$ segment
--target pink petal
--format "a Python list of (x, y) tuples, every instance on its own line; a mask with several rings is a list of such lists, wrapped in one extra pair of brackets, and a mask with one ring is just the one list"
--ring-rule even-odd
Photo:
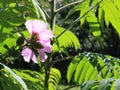
[(33, 53), (31, 58), (34, 63), (37, 63), (37, 60), (35, 54)]
[(27, 20), (25, 23), (26, 27), (31, 34), (32, 34), (32, 32), (40, 33), (41, 31), (46, 30), (47, 26), (47, 24), (42, 21), (38, 20)]
[(33, 31), (33, 24), (32, 26), (33, 22), (32, 20), (27, 20), (25, 23), (26, 28), (27, 28), (30, 33), (31, 35)]
[(47, 26), (48, 25), (44, 22), (39, 20), (35, 20), (33, 21), (34, 31), (38, 33), (39, 33), (45, 30), (46, 30)]
[(41, 62), (45, 62), (45, 61), (47, 58), (47, 56), (45, 52), (41, 50), (38, 51), (38, 52), (40, 56)]
[(22, 55), (24, 59), (26, 62), (30, 62), (30, 57), (31, 59), (32, 52), (28, 47), (24, 47), (24, 49), (22, 51)]
[(49, 30), (45, 30), (40, 33), (39, 34), (41, 40), (48, 40), (53, 37), (54, 37), (52, 33), (53, 32)]
[(49, 41), (48, 43), (44, 42), (46, 43), (42, 42), (41, 43), (44, 48), (41, 49), (42, 51), (50, 53), (52, 50), (52, 46), (51, 46)]

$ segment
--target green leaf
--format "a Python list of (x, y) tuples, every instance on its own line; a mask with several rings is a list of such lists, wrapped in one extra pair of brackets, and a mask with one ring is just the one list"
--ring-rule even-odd
[(20, 83), (22, 87), (26, 90), (28, 90), (28, 89), (24, 81), (16, 74), (8, 67), (5, 65), (1, 63), (0, 62), (0, 66), (1, 64), (9, 73), (13, 75), (13, 76), (17, 81), (18, 82)]
[(78, 65), (75, 72), (74, 81), (79, 83), (80, 85), (82, 83), (82, 79), (85, 79), (80, 76), (82, 76), (82, 72), (83, 74), (85, 69), (86, 71), (86, 68), (84, 68), (85, 64), (86, 66), (88, 61), (87, 58), (84, 57)]
[(70, 81), (73, 75), (74, 71), (75, 71), (79, 61), (79, 58), (76, 56), (72, 61), (69, 66), (67, 72), (67, 79), (70, 84)]
[(99, 23), (97, 19), (97, 18), (94, 13), (91, 13), (90, 15), (86, 17), (87, 22), (89, 23), (90, 29), (93, 34), (93, 36), (101, 36), (100, 24)]
[(34, 83), (39, 81), (39, 79), (31, 77), (30, 75), (26, 73), (20, 72), (14, 69), (14, 72), (21, 77), (25, 78), (23, 79), (29, 80), (33, 82), (34, 82)]
[[(60, 36), (57, 40), (58, 41), (54, 43), (53, 46), (53, 52), (63, 51), (62, 52), (64, 51), (64, 48), (69, 48), (67, 47), (75, 48), (75, 50), (79, 49), (80, 48), (80, 44), (78, 38), (69, 30), (68, 30)], [(55, 27), (54, 34), (56, 38), (61, 32), (62, 32), (66, 29), (65, 28), (55, 25)]]

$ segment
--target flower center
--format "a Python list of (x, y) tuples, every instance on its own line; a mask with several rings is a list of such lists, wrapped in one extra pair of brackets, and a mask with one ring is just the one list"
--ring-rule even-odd
[(42, 49), (43, 48), (43, 44), (42, 46), (40, 42), (39, 34), (35, 32), (32, 32), (32, 35), (30, 40), (29, 41), (29, 45), (27, 45), (31, 48)]
[(38, 33), (34, 32), (32, 32), (32, 36), (31, 39), (35, 41), (40, 41), (40, 39)]

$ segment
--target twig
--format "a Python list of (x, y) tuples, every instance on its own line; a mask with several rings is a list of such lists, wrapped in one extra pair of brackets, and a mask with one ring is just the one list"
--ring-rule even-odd
[(68, 90), (72, 88), (80, 86), (79, 87), (82, 85), (73, 85), (71, 86), (70, 86), (66, 88), (62, 89), (64, 90)]
[(55, 11), (57, 13), (61, 12), (62, 10), (70, 6), (83, 2), (83, 0), (78, 0), (80, 1), (73, 2), (64, 6), (60, 8)]
[(53, 64), (60, 62), (65, 61), (69, 59), (72, 59), (76, 56), (71, 56), (69, 57), (65, 57), (61, 59), (53, 60), (52, 63)]

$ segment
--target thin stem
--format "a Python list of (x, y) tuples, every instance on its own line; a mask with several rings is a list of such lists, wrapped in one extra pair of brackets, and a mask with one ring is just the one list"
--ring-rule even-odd
[(79, 89), (81, 85), (73, 85), (71, 86), (70, 86), (66, 88), (62, 89), (64, 90), (68, 90), (72, 88), (80, 86), (79, 87)]
[(59, 13), (60, 12), (64, 9), (70, 6), (83, 2), (83, 0), (78, 0), (80, 1), (76, 1), (66, 5), (56, 10), (55, 13)]
[(99, 1), (96, 5), (95, 5), (86, 12), (86, 13), (79, 17), (72, 23), (62, 32), (55, 38), (57, 39), (65, 32), (70, 29), (77, 23), (78, 23), (78, 21), (82, 18), (92, 10), (98, 5), (100, 4), (98, 3), (100, 3), (104, 0)]
[(48, 54), (48, 57), (45, 63), (45, 81), (44, 86), (45, 84), (44, 90), (48, 90), (48, 84), (50, 72), (51, 62), (52, 57), (51, 59), (52, 54), (50, 54), (52, 53)]
[(54, 32), (54, 29), (55, 19), (56, 13), (55, 15), (56, 4), (56, 0), (52, 0), (51, 3), (51, 17), (50, 26), (53, 32)]

